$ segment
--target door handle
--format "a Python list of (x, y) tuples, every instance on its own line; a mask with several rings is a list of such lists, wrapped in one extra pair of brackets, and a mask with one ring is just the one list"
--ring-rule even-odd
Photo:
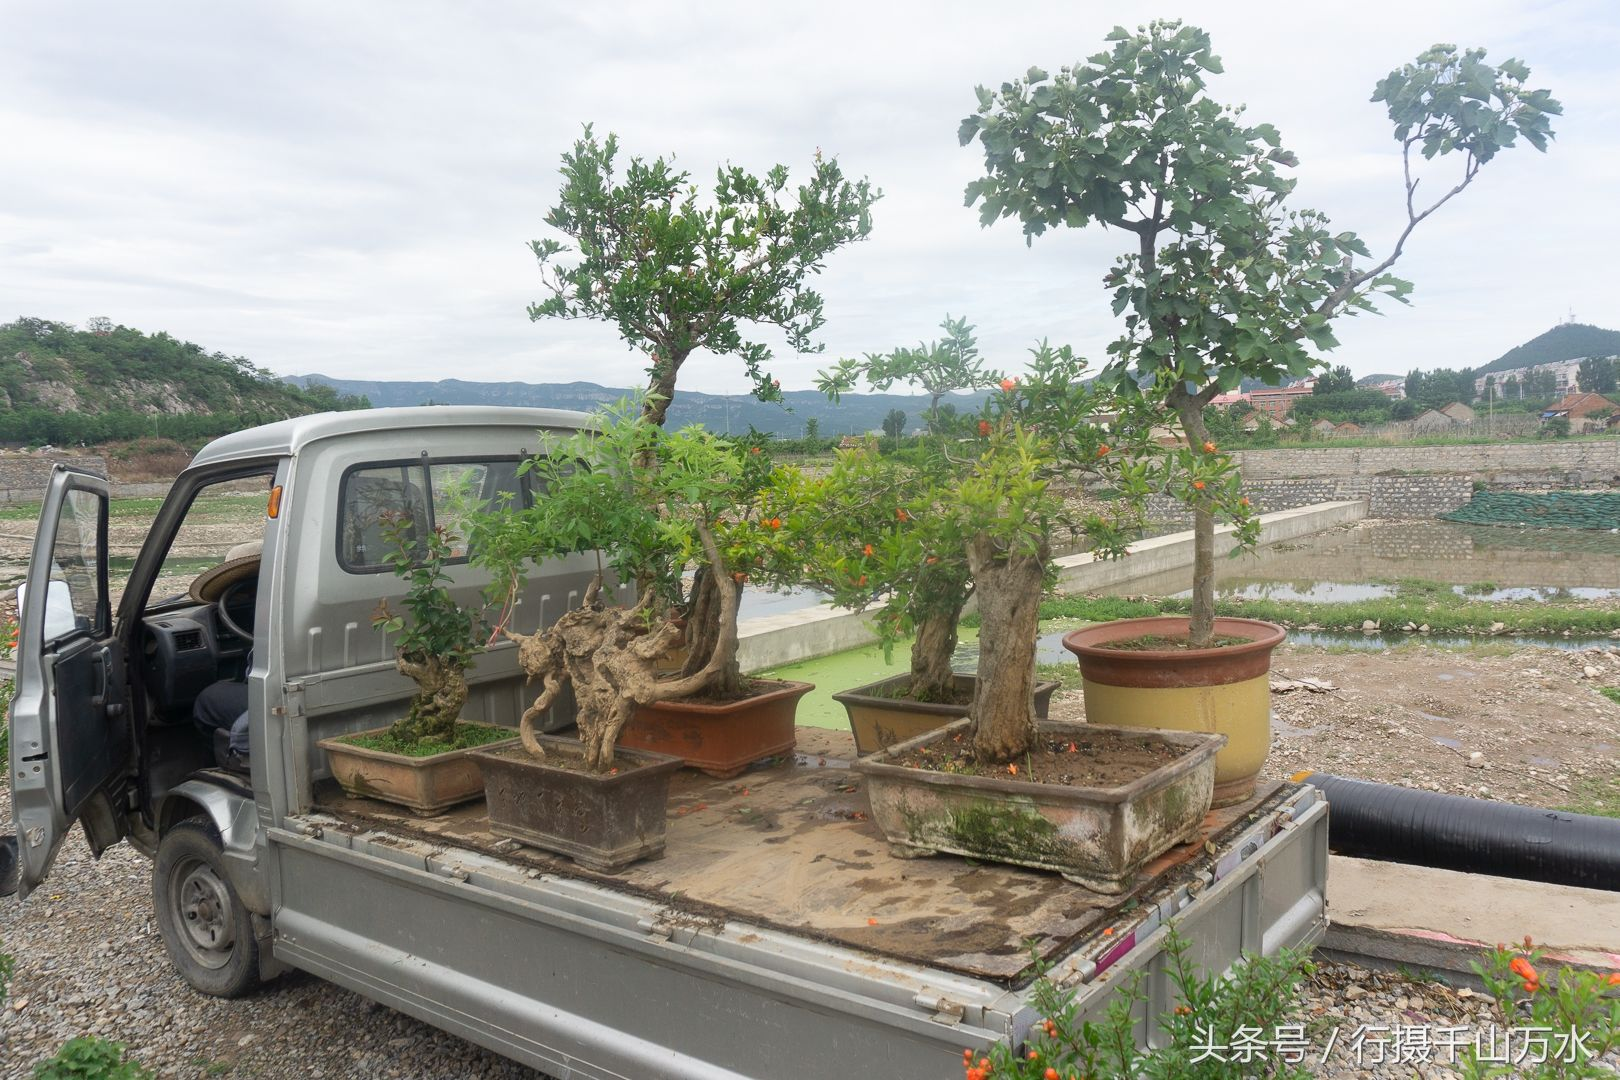
[(92, 707), (100, 711), (109, 718), (116, 718), (122, 715), (124, 708), (123, 702), (108, 702), (109, 673), (108, 671), (110, 647), (104, 647), (95, 654), (94, 665), (96, 680), (96, 690), (91, 700)]

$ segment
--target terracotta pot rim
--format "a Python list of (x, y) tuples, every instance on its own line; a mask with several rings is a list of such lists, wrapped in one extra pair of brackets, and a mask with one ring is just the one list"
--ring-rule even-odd
[[(1213, 630), (1217, 635), (1250, 637), (1246, 643), (1199, 649), (1147, 650), (1125, 650), (1104, 648), (1088, 639), (1111, 642), (1146, 636), (1161, 628), (1177, 628), (1186, 635), (1191, 617), (1174, 615), (1115, 620), (1080, 628), (1066, 634), (1062, 641), (1064, 648), (1080, 657), (1119, 657), (1156, 663), (1209, 656), (1240, 657), (1263, 651), (1269, 653), (1286, 639), (1286, 627), (1266, 621), (1236, 617), (1216, 617)], [(1173, 633), (1163, 636), (1181, 636)]]
[(972, 719), (965, 718), (856, 760), (850, 768), (863, 774), (904, 778), (910, 782), (1004, 794), (1063, 798), (1069, 793), (1089, 801), (1124, 803), (1202, 766), (1229, 742), (1224, 734), (1091, 724), (1085, 721), (1037, 721), (1038, 732), (1104, 732), (1135, 738), (1157, 738), (1187, 750), (1178, 760), (1149, 772), (1123, 786), (1107, 787), (1049, 784), (1006, 778), (946, 773), (895, 764), (892, 759), (903, 752), (935, 742), (970, 728)]
[(723, 714), (756, 706), (762, 703), (783, 698), (803, 696), (815, 689), (815, 684), (790, 680), (752, 679), (757, 683), (774, 684), (776, 688), (757, 694), (722, 703), (708, 702), (686, 698), (655, 702), (640, 707), (704, 714)]

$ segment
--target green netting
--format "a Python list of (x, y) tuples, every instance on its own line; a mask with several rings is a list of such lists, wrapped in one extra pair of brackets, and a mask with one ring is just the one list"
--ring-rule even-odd
[(1524, 494), (1501, 492), (1476, 492), (1469, 504), (1442, 516), (1444, 520), (1471, 524), (1569, 529), (1600, 530), (1620, 529), (1620, 493), (1554, 492), (1539, 494)]

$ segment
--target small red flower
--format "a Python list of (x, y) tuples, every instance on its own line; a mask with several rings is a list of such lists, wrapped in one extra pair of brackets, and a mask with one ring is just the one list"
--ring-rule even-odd
[(1202, 480), (1198, 480), (1193, 482), (1193, 487), (1197, 490), (1202, 490), (1205, 488), (1205, 484)]
[(1606, 980), (1607, 985), (1612, 986), (1620, 986), (1620, 970), (1609, 974)]
[(1510, 969), (1524, 981), (1537, 981), (1537, 974), (1527, 957), (1517, 956), (1510, 963)]
[(978, 431), (981, 436), (988, 436), (991, 432), (991, 424), (986, 420), (980, 420), (978, 424)]
[(904, 522), (908, 521), (910, 516), (908, 512), (903, 508), (899, 508), (896, 512), (897, 521)]
[(1206, 453), (1215, 453), (1217, 450), (1217, 445), (1212, 441), (1204, 441), (1203, 448)]
[(1243, 497), (1240, 501), (1242, 506), (1247, 507), (1251, 505), (1250, 501), (1247, 497)]
[(863, 546), (863, 555), (869, 557), (874, 554), (874, 548), (872, 544), (869, 543)]
[(858, 578), (856, 582), (858, 586), (865, 586), (867, 583), (867, 575), (862, 574)]
[(1100, 458), (1106, 456), (1110, 451), (1110, 447), (1105, 444), (1100, 446), (1097, 451), (1097, 456)]
[(999, 387), (1005, 392), (1010, 392), (1016, 388), (1018, 384), (1017, 379), (1009, 377), (1002, 380)]
[(750, 453), (756, 455), (761, 454), (761, 449), (758, 446), (750, 448)]

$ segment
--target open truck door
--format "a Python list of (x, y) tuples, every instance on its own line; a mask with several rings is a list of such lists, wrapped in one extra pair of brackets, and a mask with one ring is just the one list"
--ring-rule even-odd
[(45, 878), (55, 855), (74, 821), (81, 821), (96, 856), (126, 834), (124, 787), (128, 777), (132, 746), (123, 648), (113, 635), (108, 579), (108, 489), (105, 479), (58, 465), (47, 489), (25, 587), (20, 588), (16, 686), (12, 707), (9, 767), (15, 835), (4, 837), (0, 857), (0, 894), (15, 889), (25, 896)]

